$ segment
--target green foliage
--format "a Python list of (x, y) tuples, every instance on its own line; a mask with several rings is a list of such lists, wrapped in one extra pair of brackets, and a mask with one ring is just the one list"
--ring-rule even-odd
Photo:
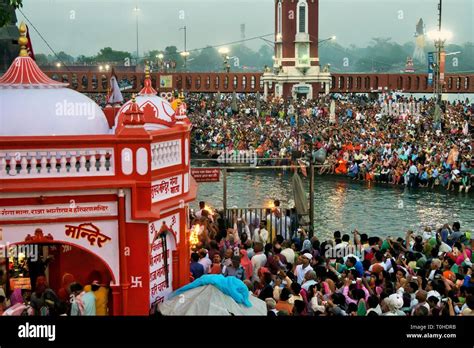
[(7, 24), (10, 23), (14, 24), (14, 20), (16, 19), (15, 14), (15, 10), (22, 7), (23, 6), (22, 2), (24, 1), (22, 0), (8, 0), (7, 4), (0, 4), (0, 28), (1, 28)]
[(123, 64), (125, 58), (131, 58), (131, 54), (129, 52), (119, 51), (114, 50), (110, 47), (106, 47), (102, 49), (101, 49), (95, 58), (95, 61), (100, 62), (115, 62), (121, 64)]

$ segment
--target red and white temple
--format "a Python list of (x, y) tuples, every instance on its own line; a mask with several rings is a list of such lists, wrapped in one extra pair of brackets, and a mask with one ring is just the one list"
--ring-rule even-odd
[[(87, 285), (92, 274), (99, 275), (101, 284), (110, 284), (111, 291), (109, 313), (113, 315), (148, 315), (153, 304), (161, 301), (175, 289), (189, 282), (189, 255), (188, 204), (196, 198), (197, 186), (190, 173), (190, 123), (181, 110), (178, 118), (168, 101), (157, 96), (148, 75), (141, 93), (120, 108), (107, 108), (103, 110), (91, 99), (46, 76), (26, 52), (26, 28), (23, 23), (20, 27), (20, 54), (0, 80), (0, 245), (38, 245), (44, 257), (55, 256), (45, 271), (49, 285), (54, 290), (60, 288), (63, 274), (70, 273), (81, 285)], [(0, 266), (8, 274), (9, 260), (4, 258)]]

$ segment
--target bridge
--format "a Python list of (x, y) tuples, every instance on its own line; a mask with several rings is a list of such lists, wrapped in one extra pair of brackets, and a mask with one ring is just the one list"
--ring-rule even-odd
[[(242, 93), (263, 93), (262, 73), (214, 73), (181, 72), (165, 73), (151, 73), (152, 84), (154, 88), (160, 91), (160, 94), (169, 95), (175, 90), (182, 90), (198, 93), (229, 93), (233, 92)], [(343, 74), (333, 73), (330, 93), (365, 93), (389, 90), (395, 90), (408, 93), (433, 93), (433, 87), (428, 85), (428, 75), (412, 73), (389, 74), (377, 73), (347, 73)], [(83, 93), (106, 93), (109, 87), (110, 72), (58, 70), (44, 71), (50, 77), (56, 80), (69, 83), (71, 88)], [(454, 74), (446, 74), (443, 93), (463, 94), (474, 93), (474, 73), (456, 73)], [(128, 92), (138, 92), (143, 84), (145, 76), (144, 72), (117, 72), (117, 78), (121, 86), (126, 86), (124, 90)], [(269, 93), (273, 92), (274, 86), (270, 86)]]

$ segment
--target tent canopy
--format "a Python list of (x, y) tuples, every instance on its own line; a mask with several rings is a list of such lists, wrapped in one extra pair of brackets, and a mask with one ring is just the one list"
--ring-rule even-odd
[(242, 304), (238, 304), (233, 298), (225, 294), (216, 287), (212, 285), (205, 285), (185, 291), (174, 297), (159, 304), (159, 309), (162, 314), (166, 316), (184, 316), (189, 315), (204, 316), (208, 315), (223, 316), (228, 316), (232, 315), (241, 316), (267, 316), (266, 303), (254, 296), (248, 296), (252, 306), (248, 308)]

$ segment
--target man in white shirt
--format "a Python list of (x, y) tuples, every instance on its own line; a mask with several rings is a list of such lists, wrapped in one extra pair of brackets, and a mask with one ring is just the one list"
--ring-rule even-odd
[(307, 291), (309, 291), (309, 288), (312, 286), (310, 285), (315, 285), (317, 284), (316, 280), (317, 276), (316, 277), (316, 272), (312, 270), (311, 270), (307, 272), (306, 273), (304, 277), (304, 282), (303, 282), (301, 287)]
[(292, 249), (289, 241), (285, 240), (282, 244), (282, 249), (281, 254), (286, 257), (287, 262), (293, 265), (295, 262), (295, 258), (296, 256), (294, 250)]
[(212, 264), (212, 262), (209, 257), (206, 249), (201, 249), (199, 252), (199, 256), (200, 258), (198, 262), (204, 267), (204, 273), (207, 274)]
[(253, 274), (252, 281), (259, 281), (258, 273), (259, 269), (265, 265), (267, 261), (267, 257), (266, 256), (263, 252), (263, 244), (258, 242), (254, 245), (254, 248), (255, 254), (252, 258), (251, 261), (253, 269)]
[(296, 266), (295, 270), (295, 274), (297, 277), (297, 282), (301, 285), (303, 282), (305, 278), (305, 274), (308, 272), (313, 270), (313, 269), (310, 264), (311, 258), (312, 260), (312, 256), (310, 253), (306, 253), (301, 256), (302, 264)]
[(261, 221), (260, 224), (260, 228), (255, 229), (253, 236), (253, 240), (255, 243), (258, 242), (264, 244), (268, 243), (269, 237), (269, 231), (265, 229), (266, 223), (265, 221)]

